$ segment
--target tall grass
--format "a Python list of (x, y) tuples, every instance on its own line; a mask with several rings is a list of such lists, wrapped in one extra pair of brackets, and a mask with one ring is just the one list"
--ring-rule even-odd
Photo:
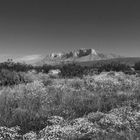
[(23, 133), (33, 130), (34, 131), (38, 131), (44, 128), (48, 123), (48, 118), (51, 116), (59, 116), (63, 117), (67, 120), (70, 120), (85, 116), (92, 112), (98, 112), (107, 113), (115, 108), (119, 108), (125, 106), (129, 106), (138, 110), (140, 101), (140, 79), (134, 76), (129, 76), (122, 73), (114, 73), (113, 75), (108, 73), (103, 73), (99, 75), (87, 76), (82, 79), (78, 78), (68, 79), (52, 79), (47, 76), (42, 74), (34, 76), (30, 75), (33, 79), (31, 83), (15, 85), (14, 87), (3, 87), (0, 91), (0, 125), (10, 127), (17, 125), (21, 127)]

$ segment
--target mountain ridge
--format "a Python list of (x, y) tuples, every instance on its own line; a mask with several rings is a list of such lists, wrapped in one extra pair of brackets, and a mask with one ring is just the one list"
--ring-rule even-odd
[(88, 66), (92, 65), (96, 63), (100, 63), (115, 62), (124, 63), (133, 66), (135, 63), (140, 61), (140, 57), (129, 57), (117, 55), (113, 53), (107, 53), (109, 54), (102, 53), (91, 48), (92, 49), (88, 49), (82, 48), (80, 49), (69, 51), (64, 52), (50, 53), (46, 55), (34, 54), (36, 55), (29, 55), (17, 58), (18, 59), (14, 59), (14, 62), (19, 62), (33, 65), (34, 66), (41, 66), (45, 64), (50, 65), (60, 65), (72, 63), (76, 63), (80, 65)]
[(101, 53), (97, 51), (91, 48), (91, 49), (80, 48), (82, 49), (72, 50), (74, 51), (62, 52), (48, 54), (45, 58), (40, 61), (36, 63), (36, 65), (40, 65), (47, 64), (52, 65), (64, 63), (79, 62), (93, 61), (98, 60), (104, 60), (116, 58), (122, 58), (120, 57), (122, 56), (118, 55), (112, 53), (108, 54)]

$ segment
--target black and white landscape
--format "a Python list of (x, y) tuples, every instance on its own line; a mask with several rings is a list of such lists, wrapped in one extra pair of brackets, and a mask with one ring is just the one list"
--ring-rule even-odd
[(53, 0), (49, 1), (45, 0), (1, 0), (0, 3), (0, 140), (140, 140), (140, 25), (140, 1), (120, 0), (115, 1), (109, 0), (82, 0), (78, 1), (70, 0)]

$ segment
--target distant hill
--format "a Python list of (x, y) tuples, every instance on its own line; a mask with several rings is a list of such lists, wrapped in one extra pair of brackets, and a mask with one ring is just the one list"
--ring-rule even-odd
[(19, 58), (14, 59), (15, 62), (17, 62), (29, 64), (33, 64), (33, 65), (37, 63), (43, 59), (43, 56), (39, 55), (26, 55), (28, 56), (24, 56)]
[(92, 61), (82, 62), (78, 63), (79, 65), (86, 66), (90, 66), (97, 63), (106, 63), (117, 62), (125, 64), (132, 66), (135, 66), (133, 65), (137, 62), (140, 62), (140, 57), (126, 57), (122, 58), (116, 58), (105, 60), (98, 60)]
[(98, 52), (93, 49), (82, 49), (84, 48), (72, 51), (60, 53), (52, 53), (48, 55), (43, 59), (42, 60), (37, 62), (36, 65), (42, 65), (44, 64), (55, 65), (61, 64), (74, 63), (72, 62), (77, 63), (84, 63), (102, 60), (105, 60), (117, 58), (121, 58), (121, 56), (114, 54), (106, 54)]

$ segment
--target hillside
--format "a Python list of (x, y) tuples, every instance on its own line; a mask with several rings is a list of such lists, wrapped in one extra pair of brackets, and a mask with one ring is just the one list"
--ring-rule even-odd
[(89, 61), (77, 63), (83, 66), (90, 66), (97, 63), (103, 63), (101, 64), (106, 63), (117, 62), (125, 64), (132, 66), (135, 66), (133, 65), (137, 62), (140, 62), (140, 57), (126, 57), (122, 58), (116, 58), (104, 60), (101, 60)]

